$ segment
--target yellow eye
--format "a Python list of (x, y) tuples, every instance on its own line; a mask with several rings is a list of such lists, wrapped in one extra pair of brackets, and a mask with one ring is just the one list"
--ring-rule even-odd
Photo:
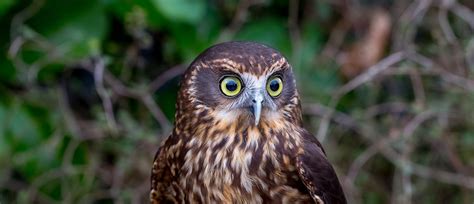
[(223, 94), (230, 97), (235, 96), (239, 94), (242, 88), (242, 85), (240, 80), (236, 77), (231, 76), (227, 76), (222, 79), (220, 83), (220, 88)]
[(283, 82), (281, 78), (277, 76), (270, 78), (267, 83), (266, 89), (270, 96), (275, 97), (276, 97), (280, 95), (283, 89)]

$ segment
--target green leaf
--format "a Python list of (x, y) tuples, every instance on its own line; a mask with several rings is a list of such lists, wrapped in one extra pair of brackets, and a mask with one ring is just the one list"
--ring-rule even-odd
[(173, 45), (182, 57), (186, 60), (191, 60), (197, 56), (201, 51), (208, 47), (209, 42), (201, 36), (196, 29), (196, 27), (188, 24), (180, 23), (177, 23), (170, 25), (170, 30), (174, 39), (173, 40)]
[(15, 1), (16, 0), (1, 0), (0, 3), (0, 18), (7, 12), (10, 7), (14, 5)]
[(204, 0), (171, 0), (173, 1), (167, 0), (153, 0), (152, 2), (156, 9), (160, 12), (167, 18), (172, 21), (185, 22), (189, 23), (196, 24), (200, 22), (204, 16), (206, 11), (206, 4)]
[(39, 13), (32, 18), (28, 23), (34, 30), (47, 37), (47, 39), (53, 43), (61, 54), (69, 58), (82, 58), (86, 56), (98, 54), (100, 52), (101, 42), (105, 35), (106, 31), (107, 23), (103, 6), (100, 2), (89, 0), (82, 1), (76, 0), (69, 1), (49, 0)]
[(294, 73), (298, 79), (305, 77), (308, 71), (310, 72), (315, 69), (314, 65), (315, 63), (315, 59), (321, 47), (323, 40), (321, 36), (321, 31), (319, 27), (312, 24), (307, 23), (302, 27), (301, 32), (301, 41), (300, 46), (298, 50), (293, 50), (290, 60), (290, 62), (293, 66), (294, 70)]
[(5, 136), (6, 123), (7, 107), (5, 107), (3, 103), (0, 103), (0, 149), (0, 166), (6, 166), (7, 161), (9, 156), (10, 148)]
[(5, 119), (5, 134), (8, 140), (8, 142), (13, 151), (17, 152), (26, 151), (36, 146), (40, 142), (40, 138), (38, 133), (39, 129), (35, 123), (34, 119), (30, 117), (25, 108), (21, 106), (18, 102), (15, 102), (7, 113)]
[(39, 81), (43, 84), (48, 85), (50, 85), (54, 86), (60, 79), (62, 73), (63, 75), (64, 68), (65, 70), (65, 65), (63, 64), (50, 64), (41, 69), (38, 73), (38, 81)]
[(12, 83), (15, 79), (16, 74), (16, 70), (15, 68), (10, 60), (6, 58), (6, 53), (2, 53), (0, 50), (0, 84), (5, 83), (3, 82)]
[(133, 1), (125, 0), (108, 0), (106, 5), (114, 14), (116, 16), (126, 23), (130, 20), (130, 16), (134, 15), (138, 12), (143, 12), (147, 24), (151, 27), (160, 27), (167, 22), (162, 13), (155, 8), (154, 3), (148, 0), (137, 0)]
[(330, 100), (331, 95), (334, 91), (341, 83), (339, 79), (337, 74), (337, 70), (329, 66), (319, 67), (308, 70), (303, 73), (305, 74), (300, 75), (300, 79), (305, 83), (300, 88), (304, 100), (309, 99), (313, 102), (316, 101), (326, 103)]
[(24, 157), (25, 161), (13, 161), (16, 163), (15, 166), (22, 174), (26, 178), (31, 181), (35, 179), (42, 174), (55, 168), (59, 166), (61, 160), (56, 160), (54, 156), (55, 156), (54, 152), (56, 149), (56, 147), (51, 145), (38, 144), (38, 147), (30, 149), (26, 154), (20, 154), (23, 155), (29, 155)]
[(291, 47), (288, 30), (286, 28), (286, 23), (284, 20), (276, 18), (264, 18), (264, 19), (252, 21), (245, 25), (236, 35), (236, 39), (240, 40), (253, 41), (266, 44), (282, 52), (285, 56), (289, 56), (291, 52)]
[(8, 108), (8, 111), (4, 114), (6, 123), (4, 123), (4, 134), (2, 133), (3, 142), (9, 146), (6, 153), (16, 159), (10, 160), (10, 162), (13, 166), (22, 176), (30, 181), (41, 174), (58, 166), (61, 160), (56, 159), (55, 154), (59, 147), (60, 137), (52, 137), (52, 132), (51, 119), (47, 110), (35, 105), (22, 102), (19, 100), (15, 100)]

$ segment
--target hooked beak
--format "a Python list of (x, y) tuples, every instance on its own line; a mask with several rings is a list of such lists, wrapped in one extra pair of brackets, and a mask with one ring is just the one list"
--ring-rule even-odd
[(251, 110), (254, 116), (255, 120), (255, 125), (257, 126), (259, 122), (261, 114), (263, 98), (263, 96), (261, 92), (256, 92), (254, 96), (253, 95)]

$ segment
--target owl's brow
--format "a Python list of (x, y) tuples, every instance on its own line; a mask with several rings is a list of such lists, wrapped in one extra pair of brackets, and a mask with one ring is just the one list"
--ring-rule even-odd
[[(227, 65), (221, 66), (223, 64), (218, 64), (214, 65), (212, 61), (211, 62), (207, 61), (201, 61), (196, 65), (197, 69), (206, 68), (206, 69), (210, 69), (212, 72), (220, 74), (237, 75), (238, 75), (235, 69), (230, 69), (231, 67)], [(216, 67), (214, 66), (220, 66), (220, 69), (211, 69), (212, 67)]]
[(279, 59), (275, 62), (272, 64), (271, 65), (269, 69), (268, 68), (269, 72), (273, 72), (278, 69), (280, 69), (288, 63), (286, 62), (285, 58), (281, 58)]
[[(221, 71), (225, 71), (232, 72), (236, 73), (236, 74), (245, 72), (245, 65), (241, 63), (231, 59), (227, 58), (220, 58), (218, 59), (214, 59), (210, 61), (205, 62), (207, 68), (208, 67), (219, 67)], [(286, 59), (283, 57), (278, 57), (271, 65), (264, 69), (261, 68), (262, 64), (258, 63), (257, 63), (252, 66), (258, 66), (258, 69), (253, 71), (258, 71), (252, 73), (256, 74), (260, 74), (267, 75), (275, 72), (276, 71), (286, 67), (287, 63)], [(255, 61), (248, 61), (251, 63), (255, 63)], [(259, 72), (264, 72), (262, 73), (257, 73)]]
[(243, 65), (230, 59), (226, 58), (221, 58), (219, 59), (215, 59), (209, 62), (210, 65), (220, 66), (218, 67), (223, 68), (229, 71), (238, 72), (242, 70), (243, 66)]

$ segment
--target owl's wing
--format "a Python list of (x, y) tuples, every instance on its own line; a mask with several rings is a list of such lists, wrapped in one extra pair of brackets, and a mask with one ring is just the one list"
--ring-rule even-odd
[(162, 203), (181, 203), (180, 198), (176, 192), (180, 190), (176, 188), (175, 182), (177, 174), (176, 169), (171, 169), (177, 166), (171, 164), (173, 158), (170, 158), (170, 155), (175, 155), (174, 152), (170, 152), (169, 146), (174, 143), (172, 138), (168, 137), (158, 150), (156, 154), (154, 159), (153, 164), (151, 175), (151, 180), (150, 199), (151, 203), (155, 204)]
[(346, 201), (343, 191), (336, 174), (332, 166), (327, 159), (324, 151), (320, 143), (314, 136), (307, 132), (303, 134), (304, 153), (296, 158), (297, 166), (300, 179), (301, 179), (311, 195), (311, 196), (316, 203), (335, 204), (344, 204)]

